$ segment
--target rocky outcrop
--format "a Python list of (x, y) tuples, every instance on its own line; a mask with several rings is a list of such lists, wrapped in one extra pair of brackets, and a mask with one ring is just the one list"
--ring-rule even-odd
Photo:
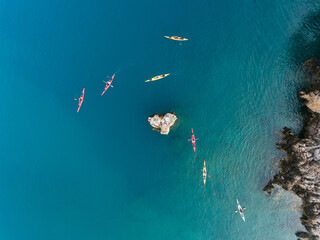
[(149, 124), (152, 126), (153, 130), (161, 131), (160, 132), (161, 134), (168, 135), (170, 131), (171, 128), (174, 124), (177, 119), (175, 113), (168, 113), (164, 114), (155, 114), (149, 117), (148, 120)]
[(312, 79), (317, 82), (312, 83), (308, 90), (299, 92), (299, 97), (307, 101), (303, 104), (306, 105), (309, 111), (305, 117), (305, 124), (302, 132), (301, 137), (296, 135), (288, 128), (284, 128), (282, 140), (278, 143), (278, 147), (287, 153), (287, 158), (280, 161), (280, 171), (263, 189), (266, 193), (270, 194), (274, 188), (273, 184), (279, 185), (286, 190), (292, 191), (304, 201), (302, 206), (303, 212), (301, 220), (307, 231), (295, 233), (299, 239), (320, 239), (320, 94), (319, 90), (320, 74), (320, 65), (315, 59), (311, 59), (304, 64), (308, 73), (312, 75)]
[(317, 90), (306, 93), (304, 91), (300, 91), (299, 94), (300, 98), (304, 99), (306, 100), (305, 104), (311, 111), (316, 113), (320, 113), (320, 92)]
[(315, 57), (311, 58), (311, 59), (307, 61), (303, 64), (306, 70), (312, 78), (319, 80), (320, 80), (320, 65), (316, 58)]

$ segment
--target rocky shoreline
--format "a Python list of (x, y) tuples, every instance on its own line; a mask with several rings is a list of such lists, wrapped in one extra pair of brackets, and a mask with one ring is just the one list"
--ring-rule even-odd
[(282, 188), (293, 192), (303, 200), (302, 208), (303, 212), (301, 220), (307, 231), (295, 233), (299, 239), (320, 239), (320, 63), (314, 58), (313, 58), (304, 63), (304, 67), (311, 77), (311, 82), (309, 88), (298, 93), (299, 97), (305, 101), (303, 105), (307, 107), (308, 111), (304, 119), (304, 126), (299, 136), (295, 135), (289, 128), (284, 128), (282, 139), (277, 145), (279, 149), (283, 150), (287, 153), (287, 158), (280, 161), (280, 171), (263, 189), (267, 194), (271, 194), (274, 188), (274, 184), (281, 186)]

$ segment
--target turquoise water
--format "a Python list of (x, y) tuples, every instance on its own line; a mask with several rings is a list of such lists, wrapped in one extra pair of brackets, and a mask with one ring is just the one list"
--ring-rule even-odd
[[(0, 89), (1, 97), (0, 112), (1, 143), (0, 180), (0, 240), (89, 239), (176, 239), (295, 239), (295, 232), (303, 229), (300, 223), (299, 200), (280, 189), (273, 197), (268, 197), (260, 190), (276, 171), (275, 163), (282, 156), (275, 146), (280, 137), (275, 132), (287, 126), (299, 131), (302, 121), (298, 109), (299, 103), (295, 93), (302, 84), (302, 74), (296, 61), (313, 55), (312, 49), (296, 53), (292, 47), (301, 39), (291, 37), (303, 27), (303, 19), (320, 8), (315, 1), (272, 0), (268, 1), (180, 1), (176, 0), (152, 1), (16, 1), (0, 0)], [(151, 130), (146, 118), (153, 113), (175, 111), (179, 120), (168, 137)], [(200, 138), (196, 155), (187, 140), (190, 136), (190, 128), (194, 128), (196, 136)], [(235, 212), (236, 198), (247, 208), (245, 224)], [(104, 86), (102, 81), (116, 72), (113, 88), (108, 90), (104, 96), (100, 96)], [(77, 104), (73, 99), (79, 96), (83, 87), (87, 88), (85, 100), (80, 112), (76, 114)], [(147, 84), (143, 81), (161, 73), (172, 73), (169, 78)], [(163, 35), (176, 35), (190, 38), (188, 42), (180, 43), (164, 39)], [(203, 186), (200, 170), (205, 159), (210, 178)]]

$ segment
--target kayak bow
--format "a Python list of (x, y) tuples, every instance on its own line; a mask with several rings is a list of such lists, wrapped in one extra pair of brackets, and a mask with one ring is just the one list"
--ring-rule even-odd
[(166, 77), (170, 75), (170, 73), (166, 74), (159, 75), (145, 81), (146, 82), (156, 81)]
[(184, 38), (176, 36), (163, 36), (166, 38), (177, 41), (188, 41), (188, 39), (186, 38)]

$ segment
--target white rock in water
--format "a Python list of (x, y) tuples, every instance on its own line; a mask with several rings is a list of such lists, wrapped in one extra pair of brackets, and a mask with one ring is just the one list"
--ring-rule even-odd
[(148, 120), (149, 124), (151, 125), (154, 130), (156, 130), (160, 131), (161, 134), (168, 135), (168, 134), (170, 131), (170, 129), (174, 124), (177, 119), (175, 113), (168, 113), (166, 114), (155, 114), (149, 117)]

